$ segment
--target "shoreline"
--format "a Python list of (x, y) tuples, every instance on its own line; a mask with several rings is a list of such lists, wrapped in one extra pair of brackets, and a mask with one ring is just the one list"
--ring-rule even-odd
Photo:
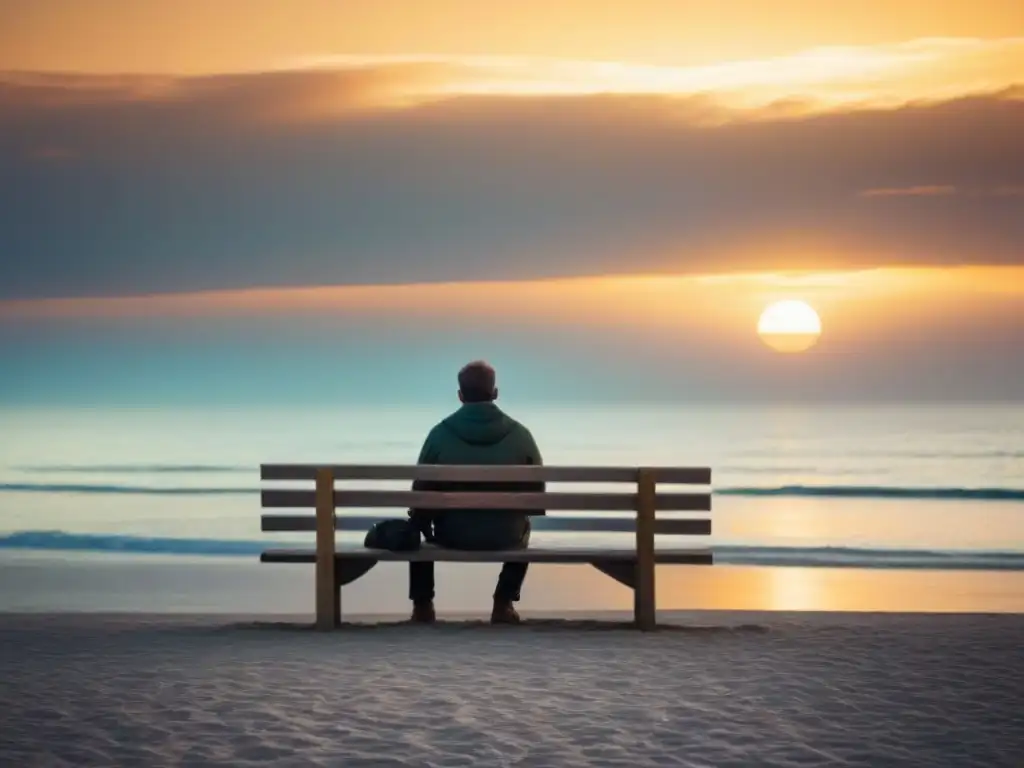
[[(92, 553), (0, 552), (0, 584), (13, 586), (0, 591), (0, 613), (127, 613), (311, 615), (313, 608), (313, 570), (307, 565), (262, 565), (253, 558)], [(718, 564), (711, 566), (658, 566), (657, 603), (659, 613), (678, 611), (779, 611), (867, 613), (1024, 614), (1024, 571), (900, 570), (848, 568), (756, 566)], [(632, 607), (632, 592), (590, 567), (569, 565), (534, 565), (528, 575), (519, 609), (525, 616), (627, 611)], [(402, 615), (408, 612), (406, 569), (400, 564), (382, 563), (342, 591), (343, 616)], [(498, 568), (490, 564), (441, 564), (437, 568), (437, 611), (442, 615), (478, 614), (488, 608)]]

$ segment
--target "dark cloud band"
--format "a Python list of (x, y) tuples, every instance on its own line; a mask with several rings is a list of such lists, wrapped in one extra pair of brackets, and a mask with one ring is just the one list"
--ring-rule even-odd
[(1020, 89), (935, 103), (824, 114), (730, 113), (699, 98), (629, 97), (457, 98), (398, 108), (377, 104), (396, 79), (435, 76), (430, 69), (379, 67), (341, 72), (296, 72), (183, 80), (7, 76), (0, 85), (0, 298), (105, 295), (253, 286), (508, 279), (615, 272), (712, 270), (901, 264), (1024, 264), (1024, 196), (1005, 192), (1024, 189), (1024, 102)]

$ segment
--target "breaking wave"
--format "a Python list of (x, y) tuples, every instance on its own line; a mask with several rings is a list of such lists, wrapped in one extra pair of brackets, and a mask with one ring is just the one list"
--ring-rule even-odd
[[(988, 570), (1024, 570), (1024, 552), (1002, 551), (952, 551), (841, 547), (789, 547), (724, 545), (713, 547), (716, 564), (779, 566), (883, 568), (896, 569)], [(127, 535), (69, 533), (61, 531), (23, 531), (0, 536), (0, 550), (68, 551), (189, 556), (255, 557), (266, 548), (296, 546), (278, 541), (146, 537)]]

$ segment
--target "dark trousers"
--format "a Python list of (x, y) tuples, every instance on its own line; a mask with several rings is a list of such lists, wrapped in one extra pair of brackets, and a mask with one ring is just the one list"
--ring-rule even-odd
[[(430, 561), (410, 562), (409, 575), (409, 598), (415, 603), (421, 603), (433, 600), (435, 593), (434, 563)], [(512, 562), (503, 564), (493, 597), (497, 601), (503, 601), (514, 602), (519, 600), (521, 590), (528, 568), (528, 563), (522, 562)]]
[[(430, 561), (409, 562), (409, 599), (415, 603), (431, 602), (435, 596), (435, 586), (434, 563)], [(528, 569), (528, 562), (505, 562), (502, 567), (493, 596), (496, 601), (514, 602), (520, 600), (521, 589)], [(502, 548), (507, 549), (524, 548), (528, 546), (530, 535), (529, 527), (525, 535), (516, 545)], [(436, 542), (442, 546), (444, 542)]]

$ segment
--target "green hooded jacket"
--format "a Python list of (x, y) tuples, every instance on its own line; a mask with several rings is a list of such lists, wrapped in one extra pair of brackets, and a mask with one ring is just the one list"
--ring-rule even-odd
[[(542, 465), (541, 454), (529, 430), (506, 414), (492, 402), (465, 404), (433, 428), (426, 438), (418, 460), (418, 464), (505, 465)], [(527, 545), (530, 528), (528, 516), (521, 512), (509, 510), (411, 510), (410, 514), (429, 536), (429, 522), (433, 522), (433, 536), (440, 545), (456, 549), (477, 550), (513, 548)], [(462, 491), (501, 491), (544, 492), (545, 483), (447, 483), (415, 481), (413, 490)]]

